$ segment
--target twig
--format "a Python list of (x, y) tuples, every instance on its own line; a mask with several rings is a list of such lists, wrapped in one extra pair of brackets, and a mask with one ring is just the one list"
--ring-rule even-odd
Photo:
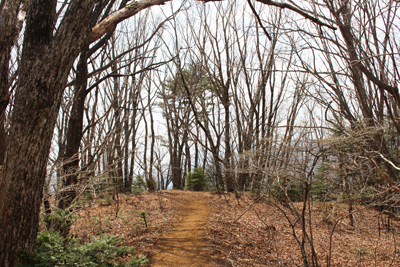
[(366, 209), (370, 207), (370, 205), (369, 205), (357, 210), (354, 210), (350, 213), (342, 217), (336, 221), (331, 231), (329, 238), (329, 249), (327, 261), (327, 267), (330, 267), (331, 265), (332, 248), (332, 243), (333, 235), (335, 228), (338, 224), (341, 221), (347, 217), (354, 214), (356, 212)]
[(148, 227), (146, 219), (146, 214), (147, 213), (143, 212), (141, 214), (144, 220), (144, 221), (146, 228), (147, 230), (148, 228)]
[(397, 248), (396, 250), (396, 240), (395, 231), (392, 232), (394, 243), (394, 252), (392, 261), (390, 265), (389, 266), (389, 267), (392, 266), (393, 263), (397, 255), (396, 252)]
[(382, 213), (387, 215), (391, 217), (393, 220), (400, 221), (400, 216), (398, 216), (392, 212), (387, 210), (383, 210), (385, 211), (382, 211)]
[(247, 208), (245, 212), (238, 217), (234, 222), (235, 223), (246, 213), (247, 213), (250, 208), (255, 204), (255, 202), (253, 203)]
[(378, 153), (381, 158), (392, 166), (394, 169), (399, 170), (400, 170), (400, 168), (396, 166), (393, 162), (384, 157), (381, 153)]
[(270, 41), (272, 41), (272, 38), (271, 37), (262, 23), (262, 22), (259, 16), (252, 3), (251, 4), (251, 0), (247, 0), (248, 3), (259, 24)]

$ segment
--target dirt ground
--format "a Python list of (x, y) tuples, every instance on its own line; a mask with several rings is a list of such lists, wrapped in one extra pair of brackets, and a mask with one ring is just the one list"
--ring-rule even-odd
[(216, 262), (212, 260), (210, 251), (212, 248), (206, 241), (206, 225), (208, 221), (209, 215), (212, 210), (207, 199), (200, 197), (201, 193), (195, 194), (179, 194), (177, 197), (178, 201), (182, 203), (182, 209), (183, 213), (175, 227), (160, 237), (158, 241), (153, 248), (152, 254), (153, 256), (150, 261), (151, 265), (155, 267), (170, 266), (221, 266)]
[[(239, 199), (233, 194), (220, 195), (214, 194), (210, 196), (213, 203), (213, 211), (210, 215), (208, 226), (210, 233), (209, 237), (214, 249), (219, 251), (220, 255), (230, 261), (232, 266), (304, 266), (299, 244), (293, 236), (293, 232), (289, 224), (288, 219), (295, 224), (297, 218), (290, 210), (278, 203), (274, 202), (267, 197), (258, 201), (251, 194), (241, 195)], [(388, 217), (373, 209), (362, 206), (354, 206), (354, 223), (351, 227), (348, 215), (348, 204), (331, 202), (327, 203), (314, 201), (311, 205), (311, 212), (307, 209), (307, 221), (311, 217), (312, 225), (306, 222), (306, 228), (308, 235), (312, 237), (318, 261), (318, 266), (328, 266), (328, 256), (331, 249), (331, 257), (330, 266), (334, 267), (351, 266), (372, 266), (389, 267), (400, 266), (400, 223), (392, 220), (388, 226)], [(301, 242), (303, 235), (298, 222), (294, 228), (296, 235)], [(297, 210), (301, 213), (302, 203), (293, 203)], [(308, 243), (306, 242), (306, 254), (311, 255)], [(331, 240), (330, 236), (335, 225)]]
[[(293, 236), (293, 232), (287, 220), (296, 221), (291, 212), (282, 206), (280, 211), (268, 198), (257, 201), (250, 195), (241, 195), (239, 200), (235, 194), (218, 194), (206, 192), (175, 191), (171, 190), (137, 195), (121, 195), (116, 202), (105, 196), (95, 200), (94, 204), (83, 208), (78, 212), (79, 218), (73, 225), (71, 235), (81, 238), (82, 242), (90, 240), (92, 235), (109, 234), (125, 238), (122, 245), (133, 246), (138, 250), (138, 254), (146, 255), (150, 262), (144, 267), (158, 266), (303, 266), (299, 246)], [(311, 204), (311, 212), (306, 211), (312, 220), (312, 235), (320, 266), (327, 266), (328, 251), (331, 246), (331, 266), (400, 266), (400, 222), (391, 221), (389, 225), (386, 216), (373, 209), (355, 206), (354, 219), (354, 226), (350, 225), (347, 216), (347, 205), (342, 203), (326, 203), (316, 202)], [(302, 236), (301, 229), (296, 225), (295, 232), (298, 237)], [(334, 225), (335, 229), (331, 242), (329, 237)], [(301, 202), (294, 205), (301, 210)], [(311, 229), (308, 223), (306, 229)]]
[[(106, 198), (98, 201), (89, 207), (83, 209), (78, 213), (80, 217), (73, 226), (71, 232), (73, 236), (80, 237), (82, 241), (89, 241), (91, 235), (108, 234), (119, 236), (124, 238), (122, 245), (133, 246), (138, 250), (138, 254), (146, 255), (150, 262), (143, 267), (154, 266), (210, 266), (231, 266), (211, 244), (210, 239), (210, 233), (207, 225), (210, 214), (213, 210), (209, 192), (197, 192), (169, 190), (155, 193), (146, 193), (138, 195), (120, 195), (118, 202)], [(145, 214), (146, 222), (142, 215)]]

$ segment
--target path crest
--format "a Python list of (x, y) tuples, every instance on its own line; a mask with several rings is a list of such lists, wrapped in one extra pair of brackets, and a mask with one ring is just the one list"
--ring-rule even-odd
[(211, 208), (207, 200), (196, 194), (183, 194), (176, 196), (184, 203), (183, 207), (184, 213), (178, 222), (176, 227), (162, 236), (155, 245), (153, 251), (153, 256), (151, 262), (151, 266), (157, 267), (162, 266), (176, 266), (180, 267), (187, 266), (211, 266), (218, 266), (212, 262), (210, 255), (211, 248), (206, 241), (206, 225)]

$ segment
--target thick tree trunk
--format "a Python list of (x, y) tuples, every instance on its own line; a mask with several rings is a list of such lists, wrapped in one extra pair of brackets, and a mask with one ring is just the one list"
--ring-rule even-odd
[(0, 221), (0, 266), (7, 267), (14, 267), (18, 261), (17, 254), (18, 249), (24, 249), (32, 253), (35, 246), (38, 227), (38, 218), (42, 197), (43, 188), (46, 172), (46, 167), (52, 136), (59, 109), (63, 88), (67, 80), (68, 73), (84, 42), (83, 36), (88, 36), (91, 30), (88, 23), (89, 12), (94, 5), (94, 1), (73, 2), (63, 18), (68, 20), (68, 25), (61, 23), (56, 36), (52, 36), (53, 32), (56, 1), (52, 0), (31, 0), (28, 15), (22, 55), (19, 67), (20, 70), (18, 84), (15, 94), (14, 106), (10, 129), (10, 135), (8, 140), (6, 156), (1, 174), (0, 193)]
[[(19, 64), (19, 73), (18, 82), (15, 92), (13, 112), (10, 127), (6, 153), (0, 179), (0, 255), (0, 267), (14, 267), (18, 262), (17, 251), (22, 248), (32, 253), (35, 246), (38, 227), (38, 219), (42, 197), (48, 157), (54, 128), (58, 114), (63, 91), (67, 82), (68, 74), (76, 58), (84, 47), (104, 34), (104, 23), (100, 28), (101, 32), (93, 30), (90, 26), (90, 20), (96, 0), (83, 0), (71, 1), (56, 30), (54, 28), (57, 0), (30, 0), (26, 23), (22, 55)], [(161, 0), (142, 0), (131, 5), (125, 13), (119, 13), (107, 19), (107, 23), (114, 21), (117, 23), (131, 16), (148, 7), (166, 2)], [(3, 15), (5, 2), (15, 3), (11, 0), (1, 1), (0, 15)], [(6, 58), (2, 59), (2, 66), (9, 63)]]
[(2, 116), (0, 113), (0, 166), (3, 164), (5, 156), (5, 153), (7, 145), (6, 137), (7, 137), (5, 130), (4, 123), (5, 115), (3, 114)]

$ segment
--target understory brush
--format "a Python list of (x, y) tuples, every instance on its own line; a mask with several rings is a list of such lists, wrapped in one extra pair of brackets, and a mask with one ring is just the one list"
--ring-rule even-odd
[(137, 251), (132, 247), (116, 246), (124, 240), (115, 236), (103, 235), (99, 237), (92, 237), (92, 241), (81, 244), (78, 238), (63, 237), (58, 233), (49, 231), (39, 232), (37, 239), (37, 245), (34, 255), (21, 250), (19, 257), (23, 260), (16, 267), (45, 267), (64, 266), (106, 267), (135, 267), (148, 262), (144, 256), (137, 257), (131, 256), (128, 263), (126, 259)]

